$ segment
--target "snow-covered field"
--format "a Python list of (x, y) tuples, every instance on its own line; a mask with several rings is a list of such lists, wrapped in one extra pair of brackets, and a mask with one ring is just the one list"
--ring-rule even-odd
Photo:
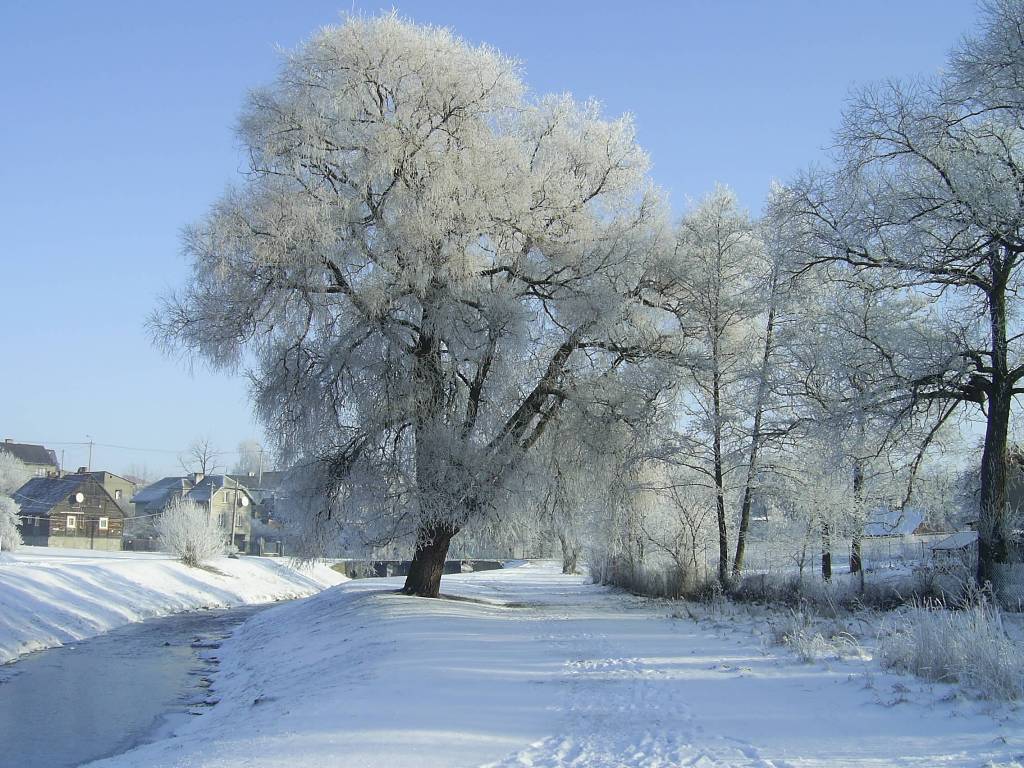
[(518, 568), (444, 578), (443, 591), (467, 600), (426, 600), (395, 595), (396, 580), (355, 580), (306, 600), (266, 610), (249, 620), (217, 652), (222, 662), (212, 690), (221, 703), (182, 726), (177, 735), (94, 765), (106, 768), (162, 766), (399, 767), (484, 766), (507, 768), (719, 766), (1020, 766), (1024, 756), (1022, 714), (1004, 705), (983, 704), (958, 697), (952, 688), (885, 673), (870, 659), (801, 663), (786, 650), (768, 646), (749, 623), (678, 619), (679, 604), (644, 600), (594, 586), (544, 565), (527, 564)]
[(0, 664), (25, 653), (89, 637), (128, 623), (186, 610), (256, 603), (306, 596), (345, 579), (322, 564), (299, 570), (283, 560), (249, 557), (216, 559), (209, 569), (187, 568), (164, 553), (102, 552), (23, 546), (15, 554), (0, 553)]

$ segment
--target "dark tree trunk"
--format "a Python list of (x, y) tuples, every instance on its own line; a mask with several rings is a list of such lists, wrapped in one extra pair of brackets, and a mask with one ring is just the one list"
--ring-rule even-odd
[(441, 579), (450, 542), (455, 532), (442, 526), (422, 529), (418, 535), (414, 554), (402, 593), (410, 595), (435, 598), (439, 596)]
[(861, 545), (864, 521), (862, 516), (864, 476), (863, 465), (860, 459), (855, 459), (853, 471), (853, 491), (856, 510), (855, 519), (855, 529), (851, 544), (850, 573), (860, 573), (862, 569), (862, 556)]
[(831, 579), (832, 574), (831, 553), (831, 526), (829, 522), (823, 520), (822, 527), (822, 542), (821, 565), (821, 572), (823, 579), (827, 581)]
[(714, 419), (713, 434), (713, 469), (716, 494), (716, 505), (719, 541), (718, 579), (723, 588), (729, 587), (729, 554), (727, 521), (725, 507), (725, 498), (721, 426), (721, 376), (718, 367), (717, 339), (713, 347), (713, 415)]
[[(995, 583), (996, 566), (1009, 560), (1009, 549), (1005, 531), (1006, 491), (1006, 458), (1009, 422), (1013, 397), (1013, 379), (1009, 372), (1006, 320), (1005, 278), (996, 280), (988, 295), (990, 320), (992, 372), (987, 394), (988, 410), (980, 477), (980, 504), (977, 576), (979, 584)], [(998, 274), (1002, 271), (992, 270)]]
[(573, 574), (577, 573), (580, 546), (574, 541), (570, 541), (570, 539), (560, 532), (558, 535), (562, 552), (562, 574)]
[(762, 358), (750, 445), (746, 478), (741, 506), (735, 553), (732, 568), (733, 579), (738, 581), (742, 574), (745, 558), (746, 540), (749, 527), (752, 502), (752, 493), (756, 475), (758, 455), (761, 441), (761, 427), (766, 398), (767, 384), (773, 344), (773, 336), (775, 320), (775, 298), (774, 293), (775, 285), (773, 281), (773, 293), (766, 325), (765, 344), (762, 351)]

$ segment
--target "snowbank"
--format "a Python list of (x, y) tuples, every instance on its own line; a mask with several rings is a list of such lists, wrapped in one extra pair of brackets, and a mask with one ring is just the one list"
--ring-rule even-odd
[(25, 653), (93, 636), (127, 623), (186, 610), (266, 602), (310, 595), (345, 580), (343, 576), (322, 565), (299, 569), (282, 560), (250, 557), (216, 559), (209, 569), (188, 568), (164, 554), (62, 550), (54, 548), (22, 547), (16, 553), (0, 556), (0, 664)]
[(217, 652), (222, 662), (211, 693), (220, 703), (181, 727), (176, 736), (94, 764), (92, 768), (242, 768), (316, 768), (339, 765), (379, 768), (482, 766), (493, 768), (608, 768), (694, 765), (737, 768), (781, 766), (1018, 766), (1024, 743), (1021, 713), (1004, 711), (997, 717), (914, 678), (883, 672), (870, 660), (801, 664), (784, 651), (773, 654), (752, 637), (752, 624), (717, 626), (671, 616), (679, 604), (633, 598), (559, 574), (555, 568), (526, 565), (518, 568), (445, 577), (442, 590), (464, 600), (423, 600), (394, 593), (401, 580), (356, 580), (306, 600), (273, 608), (250, 619)]

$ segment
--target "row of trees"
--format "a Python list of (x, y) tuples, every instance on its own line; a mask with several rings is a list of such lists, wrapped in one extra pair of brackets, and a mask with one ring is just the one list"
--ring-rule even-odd
[[(516, 63), (485, 47), (472, 47), (445, 30), (419, 27), (390, 15), (325, 29), (288, 57), (275, 84), (251, 94), (239, 128), (251, 162), (245, 183), (229, 192), (184, 236), (194, 273), (183, 292), (168, 297), (152, 322), (159, 339), (225, 367), (248, 365), (256, 407), (282, 461), (296, 467), (299, 522), (310, 555), (322, 554), (339, 540), (369, 546), (407, 540), (415, 549), (406, 592), (436, 596), (448, 544), (464, 529), (497, 531), (523, 521), (564, 533), (567, 568), (580, 554), (577, 532), (588, 509), (605, 508), (605, 539), (682, 552), (673, 542), (712, 528), (718, 577), (724, 584), (742, 575), (753, 510), (758, 503), (814, 513), (825, 553), (839, 508), (855, 521), (883, 485), (912, 478), (923, 454), (961, 406), (982, 407), (987, 424), (980, 478), (981, 578), (1006, 558), (1006, 445), (1012, 403), (1023, 375), (1014, 327), (1023, 189), (1018, 166), (1024, 45), (1009, 31), (1024, 25), (1024, 8), (1010, 0), (986, 6), (982, 33), (959, 48), (941, 82), (868, 88), (850, 101), (834, 164), (773, 191), (762, 221), (752, 222), (728, 191), (720, 188), (673, 227), (628, 118), (606, 121), (595, 104), (526, 94)], [(684, 524), (654, 532), (636, 513), (650, 498), (669, 499)]]

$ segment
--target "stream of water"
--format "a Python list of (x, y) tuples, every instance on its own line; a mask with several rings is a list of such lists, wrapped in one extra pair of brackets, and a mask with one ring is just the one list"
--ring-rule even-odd
[(68, 768), (120, 753), (166, 734), (174, 723), (200, 712), (209, 705), (207, 688), (218, 645), (242, 621), (267, 606), (248, 606), (239, 608), (185, 613), (127, 625), (98, 637), (35, 653), (0, 668), (0, 768)]

